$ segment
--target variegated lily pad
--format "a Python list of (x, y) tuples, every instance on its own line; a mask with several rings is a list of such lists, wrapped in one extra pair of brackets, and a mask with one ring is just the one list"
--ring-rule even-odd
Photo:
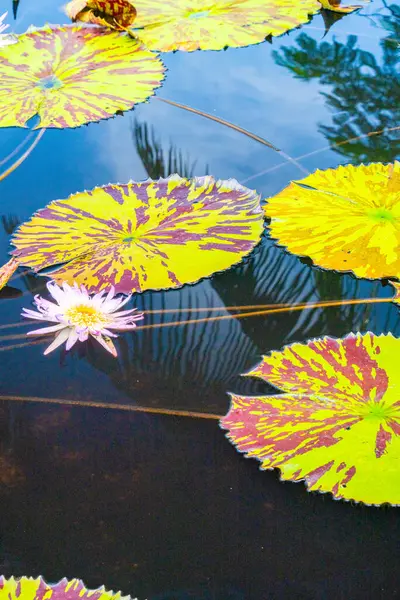
[(199, 49), (206, 50), (218, 50), (228, 47), (241, 47), (262, 42), (269, 35), (279, 35), (309, 20), (310, 15), (317, 12), (322, 7), (317, 0), (297, 0), (296, 2), (284, 0), (215, 0), (211, 3), (204, 0), (138, 0), (135, 4), (138, 14), (135, 27), (142, 27), (138, 34), (149, 48), (163, 51), (182, 50), (191, 51)]
[[(308, 21), (312, 15), (318, 13), (322, 4), (317, 0), (215, 0), (210, 2), (206, 0), (134, 0), (137, 11), (137, 19), (134, 25), (138, 35), (149, 48), (162, 51), (182, 50), (186, 51), (203, 50), (220, 50), (226, 47), (241, 47), (262, 42), (270, 35), (275, 36), (280, 35)], [(334, 10), (333, 5), (339, 5), (338, 0), (329, 0), (329, 9)], [(323, 0), (327, 4), (328, 0)]]
[(128, 293), (154, 289), (176, 288), (225, 269), (238, 262), (253, 249), (260, 239), (263, 229), (263, 217), (258, 194), (238, 184), (235, 180), (217, 181), (208, 176), (189, 179), (174, 176), (157, 181), (133, 182), (124, 185), (112, 184), (74, 195), (67, 199), (53, 202), (20, 227), (13, 239), (19, 263), (29, 266), (37, 270), (65, 263), (50, 274), (57, 282), (83, 283), (91, 292), (114, 286), (117, 292)]
[(349, 335), (343, 339), (322, 338), (303, 344), (296, 343), (262, 358), (262, 362), (247, 374), (261, 378), (283, 391), (283, 394), (258, 397), (246, 397), (233, 394), (229, 412), (221, 421), (221, 426), (228, 431), (228, 437), (242, 453), (260, 460), (262, 469), (279, 468), (283, 480), (305, 481), (310, 490), (332, 493), (335, 498), (359, 501), (369, 504), (400, 504), (400, 374), (397, 357), (400, 350), (400, 340), (390, 334), (377, 336), (371, 333)]
[(18, 36), (18, 44), (0, 48), (0, 127), (24, 126), (31, 117), (39, 114), (40, 124), (36, 127), (57, 128), (74, 127), (113, 116), (118, 111), (131, 110), (135, 104), (146, 101), (160, 85), (164, 76), (164, 68), (160, 59), (127, 34), (90, 27), (66, 26), (47, 26)]
[(137, 600), (128, 596), (124, 596), (119, 592), (108, 591), (103, 587), (94, 590), (90, 590), (85, 587), (82, 581), (76, 579), (68, 580), (65, 578), (54, 584), (49, 584), (41, 577), (33, 578), (27, 577), (23, 577), (16, 579), (12, 577), (9, 580), (0, 575), (0, 600), (102, 600)]
[(299, 181), (294, 181), (280, 193), (269, 199), (265, 207), (266, 216), (271, 219), (269, 228), (272, 237), (294, 254), (309, 256), (318, 266), (338, 271), (352, 271), (357, 277), (373, 278), (400, 277), (400, 162), (390, 164), (374, 163), (356, 166), (348, 165), (324, 171), (319, 170)]

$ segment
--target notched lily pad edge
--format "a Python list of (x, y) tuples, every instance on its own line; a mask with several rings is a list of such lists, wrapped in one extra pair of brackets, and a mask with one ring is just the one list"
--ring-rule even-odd
[[(245, 450), (239, 449), (230, 434), (228, 429), (222, 425), (221, 420), (231, 411), (233, 403), (233, 396), (239, 396), (240, 394), (228, 391), (227, 394), (230, 399), (229, 407), (226, 414), (218, 422), (219, 427), (222, 431), (225, 437), (230, 443), (233, 448), (238, 454), (243, 455), (245, 459), (249, 459), (258, 464), (258, 470), (262, 472), (271, 471), (277, 471), (279, 474), (279, 480), (281, 483), (298, 484), (303, 484), (308, 494), (319, 496), (330, 495), (333, 500), (339, 502), (344, 502), (354, 505), (362, 505), (377, 508), (395, 508), (400, 507), (400, 504), (385, 502), (379, 504), (363, 502), (365, 501), (333, 496), (332, 492), (328, 490), (310, 490), (308, 486), (305, 478), (295, 481), (283, 477), (280, 467), (263, 467), (260, 462), (256, 457), (248, 455)], [(326, 335), (322, 337), (311, 338), (307, 340), (307, 344), (327, 339), (340, 340), (351, 337), (355, 338), (365, 336), (369, 334), (376, 338), (387, 337), (398, 339), (391, 331), (386, 334), (375, 334), (368, 329), (365, 333), (359, 332), (351, 332), (345, 336), (341, 337)], [(270, 356), (274, 353), (283, 353), (285, 349), (289, 348), (295, 344), (300, 344), (303, 342), (292, 342), (294, 343), (284, 345), (280, 350), (273, 350), (261, 356)], [(280, 392), (279, 394), (270, 394), (270, 396), (279, 397), (288, 395), (268, 381), (269, 384)], [(263, 379), (254, 375), (249, 371), (240, 375), (244, 377), (253, 377), (258, 380)], [(259, 399), (262, 395), (256, 396), (245, 396), (250, 399)], [(290, 393), (291, 396), (304, 396), (304, 394), (298, 394)], [(251, 370), (252, 370), (261, 363), (257, 363)]]
[[(133, 112), (137, 106), (144, 104), (148, 104), (152, 98), (156, 96), (158, 91), (162, 88), (166, 79), (166, 75), (169, 70), (161, 59), (160, 52), (149, 49), (140, 38), (136, 38), (132, 36), (127, 32), (114, 31), (122, 36), (126, 36), (131, 38), (133, 42), (140, 43), (140, 47), (145, 50), (154, 55), (155, 59), (159, 61), (162, 67), (162, 77), (159, 83), (155, 85), (148, 98), (141, 102), (136, 102), (131, 109), (116, 109), (113, 114), (107, 117), (103, 117), (97, 120), (71, 127), (63, 128), (49, 125), (45, 127), (41, 126), (40, 121), (32, 130), (34, 131), (46, 129), (58, 131), (61, 130), (74, 130), (96, 124), (100, 124), (103, 121), (109, 121), (118, 117)], [(99, 26), (91, 24), (70, 23), (66, 24), (56, 24), (46, 23), (42, 26), (38, 26), (30, 25), (26, 31), (15, 36), (18, 38), (30, 33), (34, 33), (38, 31), (50, 31), (68, 28), (81, 29), (101, 29)], [(31, 129), (26, 124), (25, 125), (11, 127), (17, 129)], [(40, 115), (37, 113), (27, 120), (40, 118)], [(0, 59), (1, 57), (1, 49), (0, 51)], [(110, 32), (115, 30), (109, 30)]]
[[(21, 227), (35, 217), (40, 216), (40, 213), (48, 208), (51, 204), (62, 201), (66, 201), (78, 194), (88, 193), (100, 189), (115, 185), (128, 185), (132, 183), (153, 183), (163, 182), (180, 179), (197, 179), (212, 178), (215, 183), (223, 182), (226, 183), (232, 183), (232, 189), (245, 189), (256, 194), (259, 200), (258, 209), (254, 214), (260, 214), (263, 218), (261, 223), (262, 227), (259, 234), (259, 238), (252, 249), (247, 252), (235, 262), (225, 269), (214, 271), (211, 275), (207, 275), (193, 281), (186, 282), (179, 286), (156, 288), (149, 288), (145, 290), (133, 292), (133, 295), (139, 295), (149, 292), (172, 291), (181, 289), (187, 286), (192, 287), (217, 275), (223, 274), (238, 266), (247, 262), (257, 247), (261, 244), (266, 232), (265, 221), (261, 204), (262, 195), (253, 189), (247, 188), (241, 184), (234, 178), (230, 178), (225, 180), (217, 179), (210, 175), (200, 176), (195, 176), (191, 178), (185, 178), (176, 173), (165, 178), (153, 179), (149, 178), (138, 181), (130, 180), (124, 183), (114, 182), (95, 187), (90, 190), (84, 190), (70, 194), (68, 197), (51, 201), (43, 208), (36, 211), (23, 223), (16, 229), (10, 238), (10, 243), (15, 245), (13, 241)], [(27, 263), (20, 262), (19, 267), (27, 267), (31, 270), (33, 274), (51, 279), (52, 274), (56, 274), (56, 270), (60, 267), (60, 263), (53, 271), (45, 273), (40, 273), (41, 269), (37, 269), (30, 267)], [(8, 252), (8, 256), (14, 257), (18, 258), (19, 254), (17, 249)], [(76, 260), (84, 256), (85, 252), (73, 259)], [(61, 265), (72, 263), (74, 261), (67, 261)], [(52, 269), (52, 266), (45, 268)], [(129, 295), (124, 293), (120, 293), (124, 295)]]
[[(293, 179), (278, 193), (265, 199), (262, 204), (265, 218), (268, 222), (266, 229), (268, 237), (272, 240), (274, 246), (282, 250), (287, 254), (298, 259), (298, 260), (305, 259), (311, 262), (310, 267), (317, 270), (326, 271), (342, 275), (350, 276), (354, 279), (360, 281), (386, 281), (390, 282), (392, 280), (397, 283), (400, 282), (400, 276), (390, 275), (384, 275), (378, 278), (364, 277), (359, 277), (351, 270), (339, 270), (322, 266), (314, 262), (314, 261), (309, 255), (291, 252), (286, 245), (279, 242), (279, 240), (272, 235), (271, 226), (272, 219), (277, 219), (277, 217), (272, 217), (266, 213), (269, 199), (283, 192), (292, 183), (298, 184), (302, 181)], [(366, 167), (379, 164), (379, 165), (386, 166), (393, 165), (400, 162), (400, 161), (396, 160), (392, 162), (382, 162), (360, 163), (356, 165), (349, 163), (345, 165), (341, 164), (336, 167), (333, 167), (325, 169), (317, 169), (309, 175), (315, 175), (319, 173), (325, 173), (328, 171), (337, 171), (350, 166), (356, 168), (361, 166)]]
[(64, 577), (54, 583), (50, 583), (41, 575), (35, 577), (31, 576), (7, 577), (0, 575), (0, 583), (2, 580), (5, 584), (2, 589), (6, 587), (7, 583), (20, 583), (22, 587), (24, 582), (34, 582), (39, 584), (42, 583), (47, 586), (54, 589), (61, 584), (69, 584), (72, 582), (82, 585), (85, 590), (91, 594), (94, 593), (104, 593), (110, 596), (118, 596), (120, 600), (139, 600), (138, 598), (127, 595), (124, 596), (120, 591), (107, 590), (104, 585), (94, 589), (87, 587), (81, 579), (77, 578), (70, 578)]
[[(254, 47), (265, 43), (266, 42), (272, 44), (274, 38), (279, 39), (286, 35), (290, 35), (291, 33), (301, 29), (306, 26), (311, 24), (314, 18), (318, 17), (323, 10), (330, 12), (329, 9), (325, 9), (321, 6), (320, 12), (308, 14), (309, 19), (307, 22), (296, 25), (285, 31), (276, 35), (268, 34), (261, 40), (257, 42), (251, 43), (241, 46), (230, 46), (228, 45), (219, 49), (202, 49), (200, 46), (191, 50), (182, 50), (178, 48), (169, 51), (161, 50), (151, 50), (161, 54), (168, 54), (182, 52), (182, 53), (205, 52), (225, 52), (229, 50), (236, 50)], [(150, 25), (137, 28), (133, 27), (131, 30), (133, 34), (144, 30)], [(253, 23), (258, 26), (264, 24), (264, 23)], [(242, 28), (251, 27), (251, 24), (246, 26)], [(140, 36), (137, 37), (140, 41)], [(268, 20), (264, 22), (267, 24)]]

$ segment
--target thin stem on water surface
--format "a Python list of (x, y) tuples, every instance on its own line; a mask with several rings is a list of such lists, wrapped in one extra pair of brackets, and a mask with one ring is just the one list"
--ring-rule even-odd
[(205, 112), (183, 104), (170, 100), (164, 98), (156, 97), (156, 99), (163, 102), (171, 105), (185, 110), (214, 121), (226, 126), (237, 131), (266, 146), (276, 151), (277, 152), (281, 152), (278, 148), (263, 138), (241, 127), (223, 119), (214, 115)]
[(4, 164), (10, 160), (29, 142), (31, 138), (35, 135), (33, 131), (31, 131), (24, 139), (20, 144), (18, 144), (16, 148), (9, 154), (3, 159), (0, 162), (0, 166), (4, 165)]
[[(314, 303), (305, 303), (282, 306), (274, 305), (274, 308), (267, 310), (259, 310), (255, 311), (201, 318), (197, 319), (191, 319), (161, 323), (139, 325), (133, 330), (136, 332), (142, 330), (177, 326), (182, 325), (187, 325), (231, 319), (239, 319), (256, 316), (262, 316), (295, 311), (334, 307), (349, 305), (388, 303), (393, 302), (393, 297), (388, 298), (369, 298), (349, 300), (333, 301), (325, 301)], [(11, 346), (6, 346), (0, 347), (0, 351), (32, 345), (34, 343), (42, 343), (48, 339), (47, 335), (45, 339)], [(9, 341), (24, 338), (24, 334), (18, 334), (14, 336), (8, 335), (0, 337), (0, 340), (7, 340)]]
[(326, 308), (347, 305), (369, 304), (393, 302), (393, 298), (368, 298), (342, 301), (327, 301), (316, 303), (304, 304), (297, 304), (285, 307), (275, 308), (268, 310), (262, 310), (242, 313), (234, 315), (230, 314), (213, 317), (209, 317), (171, 322), (143, 325), (135, 327), (135, 331), (160, 327), (165, 327), (195, 324), (205, 322), (211, 322), (230, 319), (238, 319), (256, 316), (262, 316), (287, 312), (320, 308)]
[(29, 274), (30, 273), (30, 269), (27, 269), (19, 273), (15, 274), (10, 278), (9, 282), (14, 281), (23, 277)]
[(274, 150), (283, 156), (287, 161), (291, 162), (296, 166), (304, 173), (308, 175), (308, 171), (294, 159), (263, 138), (241, 127), (223, 119), (200, 110), (180, 103), (163, 98), (156, 97), (157, 100), (185, 110), (217, 122), (243, 134), (260, 143)]
[[(289, 307), (293, 305), (287, 303), (275, 304), (245, 305), (241, 306), (232, 306), (210, 307), (190, 307), (184, 308), (162, 309), (147, 310), (143, 313), (146, 315), (153, 314), (163, 314), (185, 312), (211, 312), (233, 310), (244, 310), (279, 307)], [(36, 322), (26, 319), (26, 320), (14, 323), (0, 325), (0, 330), (12, 328), (37, 324)]]
[(49, 340), (42, 339), (38, 339), (40, 340), (29, 341), (18, 344), (8, 345), (4, 346), (0, 346), (0, 352), (10, 350), (16, 349), (29, 346), (39, 345), (44, 343)]
[[(299, 156), (291, 160), (302, 160), (326, 151), (331, 150), (346, 144), (366, 138), (371, 137), (389, 132), (400, 130), (400, 126), (394, 126), (396, 127), (387, 128), (380, 130), (369, 132), (369, 133), (347, 139), (337, 143), (328, 145), (324, 147), (305, 154)], [(288, 160), (286, 161), (250, 176), (242, 180), (243, 184), (247, 183), (257, 178), (279, 169), (287, 165), (290, 161)]]
[(87, 401), (85, 402), (76, 400), (53, 398), (48, 398), (29, 396), (0, 395), (0, 401), (28, 402), (33, 403), (38, 403), (53, 404), (65, 406), (78, 406), (84, 408), (93, 408), (110, 409), (131, 412), (137, 412), (182, 417), (186, 417), (219, 420), (223, 416), (212, 413), (192, 412), (192, 411), (169, 409), (120, 404), (113, 404), (96, 401)]
[(4, 179), (14, 171), (26, 160), (37, 145), (47, 129), (41, 129), (37, 135), (34, 141), (19, 159), (12, 164), (7, 170), (0, 174), (0, 181), (4, 180)]

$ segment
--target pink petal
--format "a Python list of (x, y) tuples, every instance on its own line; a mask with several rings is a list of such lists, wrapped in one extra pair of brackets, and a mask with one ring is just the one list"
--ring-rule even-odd
[(71, 329), (69, 333), (69, 336), (66, 345), (66, 350), (69, 351), (76, 342), (78, 340), (79, 336), (76, 330), (75, 329)]
[(115, 288), (112, 286), (111, 285), (109, 292), (108, 291), (107, 295), (105, 299), (105, 302), (107, 302), (113, 298), (115, 294)]
[(139, 320), (144, 318), (144, 313), (142, 312), (138, 313), (136, 309), (131, 309), (127, 310), (113, 313), (113, 318), (117, 318), (131, 314), (135, 313), (134, 316), (135, 319)]
[(63, 291), (56, 283), (52, 282), (48, 282), (47, 284), (47, 288), (51, 295), (56, 301), (58, 304), (63, 301), (65, 295)]
[(65, 324), (59, 324), (57, 325), (48, 327), (28, 332), (27, 333), (26, 335), (30, 336), (39, 335), (43, 335), (54, 332), (58, 331), (65, 328)]
[(87, 328), (86, 329), (80, 330), (76, 330), (78, 334), (78, 338), (80, 342), (83, 342), (87, 340), (89, 336), (89, 332)]
[(94, 332), (95, 335), (106, 335), (112, 337), (118, 337), (117, 335), (111, 332), (107, 329), (103, 328), (102, 330), (98, 332)]
[(69, 335), (69, 329), (65, 328), (58, 334), (50, 346), (44, 351), (44, 355), (48, 354), (61, 345), (68, 339)]
[(138, 326), (137, 325), (133, 323), (131, 324), (127, 323), (117, 324), (113, 323), (113, 324), (108, 325), (108, 329), (116, 330), (119, 331), (128, 330), (132, 330), (136, 328)]
[(24, 308), (22, 312), (21, 311), (21, 316), (28, 318), (32, 318), (33, 319), (46, 321), (48, 320), (45, 315), (42, 314), (32, 310)]
[(110, 339), (106, 340), (100, 335), (93, 335), (92, 333), (92, 337), (97, 341), (109, 352), (115, 357), (117, 357), (117, 351), (113, 343)]
[(131, 295), (130, 295), (125, 298), (121, 297), (119, 298), (115, 298), (107, 302), (105, 301), (103, 306), (103, 310), (107, 313), (111, 313), (119, 309), (127, 303), (131, 299)]

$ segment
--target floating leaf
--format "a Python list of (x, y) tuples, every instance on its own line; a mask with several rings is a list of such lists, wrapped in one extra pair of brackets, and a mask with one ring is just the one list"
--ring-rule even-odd
[[(341, 4), (341, 0), (319, 0), (323, 8), (334, 12), (341, 13), (350, 13), (354, 11), (362, 8), (362, 5), (358, 5), (342, 6)], [(363, 0), (367, 2), (370, 0)]]
[(379, 163), (355, 166), (349, 165), (323, 171), (318, 170), (300, 181), (293, 182), (281, 192), (268, 200), (265, 210), (267, 217), (271, 218), (270, 228), (271, 236), (292, 253), (310, 257), (318, 266), (339, 271), (353, 271), (356, 276), (369, 278), (400, 277), (400, 162), (386, 165)]
[(111, 117), (118, 111), (130, 110), (135, 104), (147, 100), (162, 82), (164, 69), (161, 60), (128, 35), (90, 27), (55, 27), (47, 26), (18, 36), (19, 44), (0, 49), (0, 127), (23, 126), (32, 117), (39, 114), (41, 121), (37, 127), (56, 128), (76, 127), (86, 123)]
[(334, 498), (361, 501), (369, 504), (400, 503), (400, 373), (397, 356), (400, 351), (400, 340), (390, 334), (378, 336), (368, 333), (364, 335), (352, 334), (338, 340), (327, 337), (302, 344), (297, 343), (263, 357), (262, 362), (246, 375), (260, 377), (286, 393), (277, 396), (249, 397), (233, 395), (229, 412), (221, 421), (221, 426), (229, 431), (228, 437), (240, 451), (261, 461), (261, 469), (280, 468), (282, 480), (305, 481), (310, 490), (333, 493)]
[(0, 578), (0, 600), (39, 600), (45, 598), (48, 600), (132, 600), (130, 596), (122, 596), (120, 592), (116, 593), (112, 591), (108, 591), (103, 587), (93, 590), (89, 590), (84, 586), (83, 582), (77, 579), (68, 580), (65, 578), (54, 584), (49, 584), (41, 577), (35, 578), (22, 577), (18, 579), (11, 578), (6, 580), (2, 575)]
[(0, 290), (6, 285), (19, 266), (19, 261), (16, 257), (12, 257), (7, 263), (0, 268)]
[(96, 24), (118, 30), (124, 30), (132, 25), (136, 17), (136, 10), (129, 0), (73, 0), (65, 6), (65, 11), (68, 17), (73, 21), (79, 21)]
[(91, 291), (97, 291), (113, 285), (117, 292), (128, 293), (150, 289), (175, 288), (228, 268), (252, 250), (259, 240), (263, 229), (263, 220), (259, 196), (254, 192), (238, 184), (235, 180), (217, 181), (208, 176), (187, 180), (176, 175), (169, 178), (139, 183), (112, 184), (74, 195), (67, 199), (53, 202), (33, 216), (31, 220), (21, 226), (12, 240), (17, 249), (14, 253), (21, 263), (37, 270), (64, 263), (68, 263), (50, 274), (57, 282), (82, 283)]
[(188, 51), (201, 50), (220, 50), (226, 47), (241, 47), (262, 42), (269, 35), (280, 35), (308, 21), (310, 16), (318, 12), (322, 5), (317, 0), (215, 0), (211, 3), (203, 0), (135, 0), (138, 16), (135, 27), (142, 28), (137, 34), (149, 48), (164, 51), (183, 50)]

